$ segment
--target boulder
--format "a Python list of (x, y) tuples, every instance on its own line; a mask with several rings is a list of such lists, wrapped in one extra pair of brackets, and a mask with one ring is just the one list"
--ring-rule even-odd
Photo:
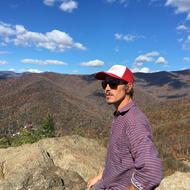
[(190, 173), (184, 173), (176, 171), (175, 173), (170, 176), (165, 177), (161, 182), (160, 186), (157, 188), (155, 189), (158, 190), (178, 190), (176, 189), (185, 190), (190, 190)]
[(13, 147), (5, 149), (0, 149), (0, 190), (61, 190), (84, 190), (86, 186), (86, 181), (90, 178), (96, 175), (104, 163), (105, 148), (101, 147), (96, 141), (77, 136), (66, 136), (66, 137), (43, 139), (36, 143), (23, 145), (19, 147)]
[[(18, 147), (12, 147), (5, 149), (0, 149), (0, 190), (85, 190), (88, 179), (96, 176), (104, 164), (106, 149), (94, 140), (81, 137), (76, 135), (74, 136), (68, 136), (56, 138), (43, 139), (36, 143), (23, 145)], [(160, 185), (156, 190), (175, 190), (177, 189), (190, 190), (190, 173), (175, 172), (174, 174), (163, 179)]]
[(96, 141), (92, 139), (89, 139), (74, 135), (75, 136), (67, 136), (59, 138), (45, 139), (44, 139), (40, 141), (39, 142), (42, 148), (48, 152), (56, 166), (58, 166), (63, 169), (74, 171), (78, 173), (85, 181), (88, 181), (88, 179), (93, 177), (97, 175), (102, 168), (103, 168), (105, 160), (106, 149), (102, 146)]
[(13, 177), (11, 177), (7, 180), (3, 180), (0, 184), (0, 190), (85, 190), (86, 186), (86, 184), (82, 178), (75, 172), (63, 170), (59, 168), (55, 167), (46, 168), (42, 168), (38, 167), (40, 168), (33, 168), (32, 170), (30, 169), (22, 173), (19, 173)]

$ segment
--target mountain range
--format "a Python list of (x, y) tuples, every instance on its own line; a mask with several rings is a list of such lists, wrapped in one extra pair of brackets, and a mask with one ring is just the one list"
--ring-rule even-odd
[[(56, 132), (56, 136), (61, 136), (65, 135), (78, 134), (86, 137), (102, 139), (107, 142), (109, 134), (114, 108), (106, 104), (100, 81), (95, 80), (94, 75), (71, 75), (48, 72), (44, 73), (26, 73), (0, 72), (0, 136), (10, 136), (18, 132), (27, 125), (32, 126), (34, 129), (39, 127), (48, 114), (51, 114), (54, 120)], [(169, 154), (177, 158), (190, 160), (190, 148), (188, 145), (190, 142), (190, 108), (190, 70), (183, 70), (183, 71), (149, 73), (135, 73), (134, 99), (139, 106), (145, 113), (152, 123), (155, 141), (163, 157)], [(172, 161), (167, 156), (168, 164)]]
[[(23, 73), (5, 72), (0, 72), (0, 134), (9, 134), (16, 132), (21, 127), (30, 123), (34, 125), (38, 125), (49, 111), (55, 118), (57, 129), (60, 134), (70, 132), (77, 127), (88, 127), (97, 129), (101, 131), (104, 127), (108, 125), (111, 120), (113, 109), (105, 103), (103, 92), (100, 85), (100, 82), (94, 79), (94, 75), (70, 75), (46, 72), (38, 74), (30, 73)], [(162, 104), (164, 102), (182, 100), (189, 97), (190, 87), (190, 70), (185, 70), (183, 71), (148, 73), (135, 73), (135, 100), (143, 109)]]

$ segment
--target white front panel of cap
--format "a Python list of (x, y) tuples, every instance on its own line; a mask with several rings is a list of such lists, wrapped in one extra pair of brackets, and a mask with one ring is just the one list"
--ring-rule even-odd
[(122, 78), (123, 74), (124, 75), (126, 68), (125, 66), (119, 65), (115, 65), (113, 66), (106, 72), (111, 73)]

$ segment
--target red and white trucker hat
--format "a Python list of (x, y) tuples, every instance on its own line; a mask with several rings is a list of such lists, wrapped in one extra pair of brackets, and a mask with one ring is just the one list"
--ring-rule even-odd
[(103, 72), (104, 71), (100, 72), (99, 72), (95, 74), (95, 78), (99, 80), (105, 80), (105, 78), (107, 75), (112, 77), (126, 81), (131, 84), (134, 82), (134, 78), (133, 74), (126, 66), (120, 65), (115, 65), (113, 66), (107, 71)]

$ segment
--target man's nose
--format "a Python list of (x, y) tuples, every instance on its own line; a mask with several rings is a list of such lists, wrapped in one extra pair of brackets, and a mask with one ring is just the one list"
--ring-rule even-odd
[(110, 87), (109, 84), (107, 84), (105, 90), (106, 91), (112, 90), (111, 89)]

